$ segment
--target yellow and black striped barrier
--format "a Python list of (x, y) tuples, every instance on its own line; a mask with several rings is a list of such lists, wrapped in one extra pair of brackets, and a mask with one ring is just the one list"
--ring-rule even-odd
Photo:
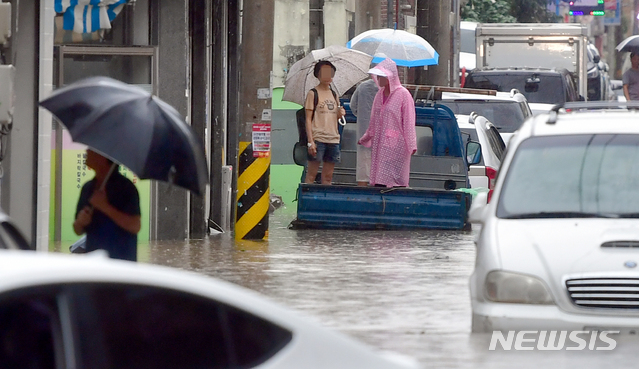
[(235, 233), (235, 239), (255, 240), (268, 239), (268, 214), (270, 203), (269, 193), (270, 165), (270, 155), (261, 155), (258, 157), (254, 157), (253, 150), (251, 142), (239, 142), (240, 153), (238, 163), (237, 199)]

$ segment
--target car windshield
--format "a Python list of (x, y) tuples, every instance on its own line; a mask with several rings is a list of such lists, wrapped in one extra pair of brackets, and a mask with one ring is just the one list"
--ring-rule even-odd
[(562, 77), (560, 74), (548, 75), (529, 73), (523, 73), (511, 74), (505, 73), (503, 74), (470, 74), (467, 78), (464, 87), (472, 88), (489, 89), (505, 92), (511, 91), (511, 89), (517, 89), (525, 96), (529, 103), (552, 103), (550, 104), (564, 103), (566, 98), (562, 82)]
[(497, 216), (501, 218), (524, 218), (589, 217), (593, 216), (614, 217), (636, 217), (639, 210), (639, 192), (636, 187), (639, 182), (639, 135), (595, 134), (597, 135), (581, 135), (538, 137), (528, 139), (519, 146), (506, 175), (498, 203)]
[(492, 100), (488, 102), (481, 100), (456, 100), (452, 101), (442, 100), (439, 103), (448, 107), (452, 110), (454, 114), (458, 114), (469, 115), (474, 112), (484, 117), (496, 126), (500, 133), (511, 133), (516, 131), (524, 123), (525, 117), (519, 102), (515, 101), (498, 101)]

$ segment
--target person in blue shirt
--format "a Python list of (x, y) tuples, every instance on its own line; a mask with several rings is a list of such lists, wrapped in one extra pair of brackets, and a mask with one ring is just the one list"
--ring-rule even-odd
[[(95, 177), (83, 185), (76, 211), (76, 216), (73, 226), (75, 233), (79, 235), (86, 233), (86, 251), (88, 252), (100, 249), (106, 250), (111, 258), (133, 261), (137, 261), (137, 235), (141, 227), (139, 195), (135, 185), (129, 180), (120, 174), (116, 167), (110, 174), (113, 161), (92, 150), (87, 150), (86, 165), (95, 172)], [(106, 185), (102, 185), (106, 180)]]

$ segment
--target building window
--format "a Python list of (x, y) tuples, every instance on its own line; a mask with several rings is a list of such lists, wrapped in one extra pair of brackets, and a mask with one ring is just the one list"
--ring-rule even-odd
[(311, 50), (320, 49), (324, 47), (324, 25), (323, 14), (324, 0), (310, 0), (309, 3), (309, 20), (310, 28), (309, 32), (310, 46)]

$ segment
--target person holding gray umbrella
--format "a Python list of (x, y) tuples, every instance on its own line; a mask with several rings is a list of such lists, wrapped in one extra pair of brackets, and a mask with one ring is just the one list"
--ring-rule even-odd
[(631, 64), (631, 68), (624, 72), (622, 78), (624, 95), (627, 101), (634, 100), (639, 100), (639, 52), (631, 52), (630, 56)]
[(132, 261), (137, 261), (137, 235), (141, 227), (141, 215), (138, 191), (133, 183), (117, 171), (117, 165), (107, 158), (94, 151), (87, 149), (86, 165), (95, 171), (95, 178), (83, 185), (77, 206), (76, 217), (73, 226), (75, 233), (79, 235), (86, 234), (86, 251), (88, 252), (100, 249), (106, 250), (111, 258)]
[(615, 49), (619, 52), (630, 52), (631, 68), (626, 71), (622, 76), (624, 95), (627, 101), (634, 100), (639, 100), (639, 35), (635, 35), (628, 37), (618, 44)]
[(308, 166), (305, 181), (307, 183), (314, 183), (320, 164), (323, 163), (321, 178), (321, 183), (329, 185), (332, 183), (333, 171), (336, 163), (340, 163), (340, 136), (338, 128), (338, 120), (345, 115), (345, 109), (340, 106), (338, 98), (330, 86), (337, 68), (329, 61), (321, 60), (314, 65), (314, 75), (320, 82), (315, 88), (308, 92), (305, 104), (306, 120), (306, 130), (308, 141)]

